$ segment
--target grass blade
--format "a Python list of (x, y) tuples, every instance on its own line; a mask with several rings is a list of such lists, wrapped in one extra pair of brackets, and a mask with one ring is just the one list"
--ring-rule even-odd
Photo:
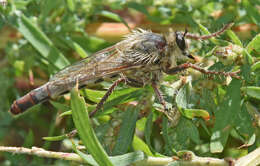
[[(32, 45), (40, 54), (42, 58), (47, 59), (48, 63), (49, 63), (54, 67), (57, 69), (61, 69), (70, 64), (69, 62), (64, 56), (53, 44), (47, 36), (35, 25), (25, 16), (22, 14), (17, 12), (14, 17), (11, 17), (11, 19), (9, 19), (11, 24), (15, 26), (17, 29)], [(10, 20), (15, 19), (14, 20), (14, 22)]]

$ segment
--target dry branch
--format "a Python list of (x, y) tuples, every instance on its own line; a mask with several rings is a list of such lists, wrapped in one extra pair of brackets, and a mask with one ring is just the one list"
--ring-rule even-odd
[[(172, 162), (176, 162), (181, 166), (193, 166), (197, 165), (204, 166), (233, 166), (231, 165), (240, 166), (254, 166), (260, 164), (260, 147), (252, 152), (236, 161), (235, 160), (225, 159), (221, 159), (206, 157), (201, 157), (195, 156), (192, 152), (188, 151), (189, 152), (183, 152), (182, 158), (177, 160), (172, 157), (146, 157), (148, 158), (135, 164), (140, 165), (138, 164), (147, 165), (166, 165)], [(79, 162), (84, 164), (84, 160), (78, 155), (74, 153), (56, 152), (52, 151), (48, 151), (41, 148), (33, 147), (31, 149), (22, 147), (10, 147), (0, 146), (0, 151), (21, 154), (36, 155), (34, 156), (42, 157), (60, 159)]]

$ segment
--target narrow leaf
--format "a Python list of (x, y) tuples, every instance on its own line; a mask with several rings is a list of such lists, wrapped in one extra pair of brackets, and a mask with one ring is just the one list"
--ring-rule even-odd
[(70, 110), (65, 112), (64, 112), (59, 115), (61, 117), (65, 116), (72, 115), (72, 111)]
[(207, 120), (209, 120), (210, 116), (208, 112), (206, 110), (200, 109), (183, 109), (182, 113), (183, 113), (184, 116), (190, 119), (194, 118), (195, 117), (201, 117)]
[(171, 147), (172, 147), (171, 141), (170, 141), (168, 129), (169, 129), (168, 122), (168, 118), (165, 116), (163, 116), (162, 127), (162, 135), (165, 142), (165, 148), (164, 146), (167, 155), (173, 155), (173, 151)]
[(66, 0), (67, 4), (68, 7), (71, 12), (74, 12), (75, 11), (75, 7), (76, 3), (75, 5), (76, 1), (72, 0)]
[(15, 22), (13, 23), (10, 18), (10, 20), (20, 33), (24, 34), (23, 35), (32, 45), (40, 54), (42, 58), (47, 59), (49, 63), (55, 67), (57, 69), (61, 69), (70, 64), (69, 62), (63, 55), (53, 44), (44, 33), (25, 16), (22, 14), (17, 12), (17, 13), (14, 17)]
[(124, 113), (122, 123), (115, 146), (113, 150), (113, 155), (123, 154), (127, 152), (128, 149), (132, 142), (135, 131), (136, 123), (140, 109), (137, 107), (129, 106), (126, 112)]
[(125, 20), (117, 14), (115, 13), (111, 13), (113, 12), (103, 10), (103, 11), (100, 12), (101, 15), (114, 20), (120, 22), (122, 22), (129, 30), (130, 32), (131, 30), (131, 29)]
[(66, 138), (67, 138), (66, 134), (63, 135), (50, 137), (43, 137), (43, 140), (50, 141), (60, 141), (65, 139)]
[(58, 103), (60, 102), (50, 101), (50, 102), (56, 109), (66, 112), (64, 111), (69, 111), (70, 109), (70, 107), (64, 104)]
[[(214, 37), (213, 37), (209, 39), (211, 42), (217, 45), (219, 45), (223, 46), (228, 45), (228, 42), (223, 40), (217, 39)], [(210, 33), (207, 28), (202, 25), (203, 24), (198, 24), (200, 29), (202, 30), (204, 34), (209, 35)]]
[(260, 70), (260, 61), (257, 62), (251, 66), (252, 71)]
[(143, 151), (146, 155), (150, 156), (154, 156), (152, 152), (150, 150), (147, 144), (145, 144), (145, 142), (141, 139), (135, 135), (133, 141), (132, 145), (135, 151), (139, 150)]
[(145, 125), (145, 129), (144, 133), (145, 137), (145, 140), (147, 144), (151, 150), (151, 151), (155, 152), (154, 151), (151, 144), (151, 137), (153, 125), (153, 112), (151, 112), (148, 117)]
[[(141, 161), (146, 159), (147, 157), (144, 153), (140, 151), (136, 151), (136, 152), (127, 153), (122, 155), (115, 156), (109, 157), (109, 158), (114, 165), (119, 166), (128, 166), (136, 162)], [(77, 154), (83, 158), (85, 162), (90, 164), (94, 166), (99, 166), (96, 162), (91, 155), (87, 155), (82, 152), (74, 147), (73, 149)]]
[(243, 44), (242, 43), (236, 34), (231, 30), (227, 30), (226, 32), (229, 37), (230, 37), (234, 44), (235, 42), (235, 44), (240, 46), (243, 47)]
[(105, 151), (98, 140), (91, 125), (91, 124), (85, 103), (83, 98), (79, 96), (79, 91), (75, 88), (73, 88), (71, 92), (71, 101), (72, 115), (74, 123), (78, 131), (80, 137), (82, 141), (86, 148), (100, 166), (111, 166), (113, 165), (109, 159)]
[(246, 48), (249, 54), (250, 53), (256, 53), (256, 54), (259, 58), (260, 54), (260, 34), (259, 34), (255, 36), (250, 42), (247, 46)]
[(88, 55), (84, 49), (76, 42), (71, 39), (72, 38), (67, 37), (66, 38), (62, 38), (63, 42), (64, 40), (66, 44), (75, 51), (77, 52), (75, 53), (78, 53), (81, 58), (86, 58)]
[(249, 94), (249, 96), (254, 98), (260, 100), (260, 87), (252, 86), (248, 86), (246, 87), (242, 87), (241, 90), (245, 91), (248, 96)]

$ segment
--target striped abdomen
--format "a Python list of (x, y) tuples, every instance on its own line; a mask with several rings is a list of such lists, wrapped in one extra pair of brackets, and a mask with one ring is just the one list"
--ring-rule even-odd
[[(75, 80), (71, 80), (66, 82), (66, 80), (62, 81), (59, 81), (59, 83), (56, 81), (51, 81), (43, 85), (38, 88), (31, 91), (24, 96), (20, 98), (13, 102), (11, 106), (10, 111), (12, 114), (19, 114), (24, 112), (28, 109), (37, 104), (64, 94), (70, 91), (76, 85), (76, 81)], [(97, 79), (84, 80), (80, 82), (79, 83), (79, 88), (83, 88), (84, 86), (98, 83), (103, 81), (103, 78), (95, 78)]]
[(48, 100), (51, 96), (51, 94), (49, 90), (48, 83), (47, 83), (42, 86), (36, 89), (35, 89), (28, 93), (24, 96), (20, 98), (13, 102), (12, 106), (11, 104), (10, 112), (15, 115), (18, 114), (22, 113), (31, 107), (41, 102)]

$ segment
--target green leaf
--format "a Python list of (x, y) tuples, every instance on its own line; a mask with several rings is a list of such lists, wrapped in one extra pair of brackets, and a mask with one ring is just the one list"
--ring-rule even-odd
[(251, 65), (248, 63), (246, 63), (242, 65), (241, 68), (241, 74), (243, 79), (248, 83), (251, 81)]
[(46, 19), (49, 14), (50, 14), (52, 10), (61, 6), (63, 2), (61, 1), (45, 0), (42, 6), (41, 11), (42, 11), (40, 16), (40, 20), (42, 20)]
[[(112, 93), (109, 97), (107, 101), (116, 100), (118, 98), (122, 99), (120, 100), (121, 102), (119, 103), (123, 103), (126, 101), (122, 100), (127, 97), (129, 94), (131, 97), (132, 92), (134, 94), (139, 92), (136, 92), (140, 90), (141, 89), (133, 88), (124, 88), (126, 89), (117, 90)], [(103, 97), (106, 92), (107, 91), (102, 91), (89, 89), (85, 89), (86, 95), (89, 100), (90, 98), (90, 100), (95, 102), (99, 102), (102, 97)]]
[(68, 111), (66, 111), (60, 114), (59, 117), (68, 116), (68, 115), (72, 115), (72, 111), (70, 110)]
[[(97, 103), (99, 102), (106, 92), (107, 91), (101, 91), (89, 89), (84, 89), (86, 96), (88, 99)], [(110, 98), (109, 96), (108, 100)]]
[(117, 166), (126, 166), (131, 165), (131, 164), (136, 162), (139, 161), (145, 160), (147, 158), (145, 154), (144, 153), (140, 151), (135, 151), (137, 152), (128, 153), (121, 155), (117, 156), (109, 157), (113, 164)]
[(23, 144), (23, 147), (29, 147), (33, 146), (34, 142), (34, 134), (32, 130), (30, 128), (29, 132), (26, 137)]
[(259, 61), (255, 63), (251, 66), (251, 70), (253, 71), (260, 70), (260, 61)]
[(70, 11), (73, 12), (75, 11), (75, 7), (76, 3), (75, 5), (76, 2), (73, 0), (66, 0), (67, 5)]
[(64, 104), (62, 104), (58, 102), (52, 101), (50, 99), (50, 103), (57, 109), (63, 111), (63, 112), (71, 110), (70, 109), (70, 107)]
[(154, 156), (150, 149), (149, 148), (147, 144), (145, 144), (145, 142), (141, 139), (135, 135), (134, 134), (134, 138), (132, 144), (134, 150), (136, 151), (140, 150), (144, 152), (146, 155), (150, 156)]
[(254, 98), (260, 100), (260, 87), (252, 86), (248, 86), (246, 87), (242, 87), (241, 90), (245, 91), (248, 96), (249, 94), (249, 96)]
[[(109, 157), (109, 158), (113, 164), (113, 165), (120, 166), (127, 166), (139, 161), (145, 160), (147, 157), (144, 153), (140, 151), (136, 151), (136, 152), (127, 153), (122, 155), (115, 156)], [(90, 164), (94, 166), (99, 166), (96, 161), (95, 161), (91, 155), (87, 155), (82, 152), (75, 147), (75, 144), (73, 148), (73, 149), (79, 156), (83, 158), (85, 162)]]
[[(214, 37), (213, 37), (209, 39), (212, 43), (216, 45), (225, 46), (229, 44), (228, 42), (223, 40), (217, 39)], [(200, 29), (201, 29), (203, 33), (207, 35), (211, 34), (206, 27), (205, 28), (202, 24), (198, 24)]]
[(65, 37), (67, 38), (61, 38), (61, 40), (62, 40), (71, 48), (78, 53), (81, 58), (85, 58), (89, 56), (88, 55), (84, 49), (76, 42), (71, 39), (70, 37)]
[(139, 3), (134, 2), (130, 2), (127, 4), (128, 8), (132, 8), (148, 16), (149, 16), (149, 14), (145, 6)]
[(196, 126), (195, 126), (191, 120), (186, 119), (184, 120), (185, 126), (185, 131), (183, 131), (188, 133), (190, 139), (197, 144), (201, 143), (200, 142), (200, 139), (198, 130)]
[(88, 151), (93, 157), (97, 163), (101, 166), (111, 166), (113, 165), (109, 159), (105, 151), (102, 147), (95, 134), (90, 121), (86, 106), (83, 98), (79, 96), (79, 91), (75, 88), (73, 88), (71, 92), (71, 101), (72, 115), (74, 123), (78, 131), (80, 137), (83, 143)]
[(177, 126), (173, 128), (173, 127), (168, 129), (168, 135), (169, 141), (171, 145), (171, 148), (173, 148), (177, 151), (188, 148), (192, 140), (195, 144), (200, 144), (201, 141), (200, 140), (199, 133), (197, 128), (193, 123), (192, 121), (182, 116), (181, 117)]
[(100, 12), (100, 16), (101, 15), (116, 21), (121, 22), (129, 29), (130, 32), (131, 30), (131, 29), (125, 20), (117, 14), (115, 13), (111, 13), (113, 12), (103, 10), (103, 11)]
[(127, 153), (122, 155), (110, 157), (110, 159), (114, 165), (119, 166), (128, 166), (135, 162), (145, 160), (147, 158), (145, 154), (144, 153), (140, 151), (135, 151), (137, 152)]
[[(63, 55), (53, 44), (44, 33), (25, 16), (23, 14), (19, 13), (20, 14), (16, 14), (11, 18), (14, 19), (14, 23), (10, 18), (9, 20), (17, 29), (32, 45), (35, 49), (39, 52), (43, 59), (47, 59), (47, 63), (51, 64), (54, 68), (59, 69), (59, 70), (70, 64), (69, 62)], [(54, 72), (56, 71), (51, 71)]]
[(50, 137), (43, 137), (43, 140), (50, 141), (59, 141), (63, 140), (67, 138), (66, 134), (63, 135)]
[(188, 101), (189, 103), (188, 99), (189, 93), (188, 84), (187, 84), (181, 88), (178, 92), (178, 93), (176, 97), (176, 103), (179, 109), (180, 108), (187, 108), (188, 106)]
[(169, 137), (168, 128), (169, 130), (168, 124), (168, 120), (166, 116), (164, 115), (162, 119), (163, 119), (162, 126), (162, 135), (165, 142), (165, 148), (164, 146), (167, 155), (173, 155), (173, 151), (171, 147), (172, 147), (172, 144)]
[[(122, 104), (125, 103), (136, 100), (138, 100), (142, 97), (144, 93), (144, 89), (138, 89), (140, 90), (136, 90), (130, 93), (122, 95), (118, 95), (118, 96), (106, 102), (103, 107), (105, 111), (106, 110), (107, 110), (116, 105)], [(97, 115), (100, 115), (101, 115), (106, 112), (104, 111), (105, 112), (100, 112), (100, 114), (99, 113), (98, 111)], [(111, 97), (113, 95), (112, 93)]]
[(252, 124), (253, 124), (251, 115), (249, 113), (245, 104), (245, 102), (242, 106), (241, 110), (236, 116), (234, 121), (235, 125), (235, 128), (241, 135), (245, 136), (243, 137), (248, 139), (247, 140), (253, 135), (254, 131)]
[(151, 150), (151, 151), (155, 152), (154, 151), (151, 144), (151, 136), (153, 129), (152, 131), (153, 127), (153, 112), (150, 112), (149, 116), (147, 117), (147, 121), (146, 121), (144, 134), (146, 143), (149, 147)]
[(210, 117), (209, 113), (205, 110), (201, 109), (182, 109), (182, 112), (184, 116), (190, 119), (194, 118), (195, 117), (201, 117), (205, 119), (209, 119)]
[(216, 119), (216, 122), (213, 129), (213, 133), (211, 137), (210, 147), (210, 151), (213, 153), (217, 153), (222, 152), (226, 144), (229, 133), (231, 130), (233, 125), (235, 125), (235, 118), (237, 115), (241, 110), (240, 104), (241, 102), (241, 97), (240, 93), (241, 81), (236, 79), (233, 79), (229, 85), (227, 89), (227, 92), (224, 98), (224, 101), (220, 104), (220, 108), (216, 111), (215, 115)]
[(136, 123), (139, 114), (140, 108), (137, 106), (129, 106), (123, 116), (122, 122), (123, 122), (120, 128), (120, 130), (117, 138), (116, 143), (113, 150), (113, 155), (117, 155), (126, 153), (128, 149), (132, 142), (135, 131)]
[(252, 5), (250, 1), (248, 0), (243, 0), (242, 3), (243, 7), (246, 9), (247, 13), (247, 17), (251, 18), (252, 21), (259, 26), (260, 26), (260, 21), (259, 12), (256, 7), (257, 6)]
[(223, 151), (229, 134), (230, 130), (230, 128), (226, 129), (228, 130), (222, 130), (224, 131), (218, 130), (216, 130), (212, 133), (211, 137), (210, 148), (210, 152), (213, 153), (219, 153)]
[(256, 56), (259, 57), (260, 55), (260, 34), (257, 34), (250, 42), (247, 46), (246, 48), (248, 53), (256, 53)]
[(226, 32), (229, 37), (230, 37), (234, 44), (235, 42), (235, 44), (240, 46), (243, 47), (243, 44), (242, 43), (236, 34), (231, 30), (227, 30)]

